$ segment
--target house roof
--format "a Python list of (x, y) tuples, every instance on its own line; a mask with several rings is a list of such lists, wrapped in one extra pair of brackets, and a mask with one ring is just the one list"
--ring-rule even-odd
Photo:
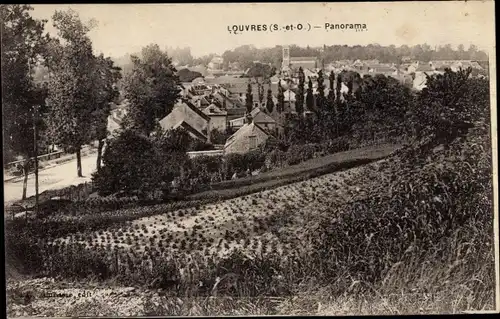
[(249, 134), (253, 134), (254, 130), (259, 130), (261, 131), (269, 137), (269, 133), (268, 133), (256, 123), (252, 122), (253, 123), (247, 123), (245, 124), (237, 131), (230, 137), (229, 137), (224, 146), (224, 148), (226, 148), (233, 144), (233, 143), (239, 139), (251, 135)]
[(185, 102), (178, 103), (173, 107), (178, 107), (184, 104), (196, 113), (203, 118), (208, 121), (210, 120), (210, 117), (209, 117), (194, 105), (188, 101), (183, 101)]
[(271, 117), (267, 114), (261, 110), (257, 108), (257, 111), (252, 114), (253, 120), (257, 125), (260, 123), (267, 124), (272, 123), (276, 123), (276, 121)]
[(181, 127), (194, 135), (198, 138), (204, 141), (208, 140), (207, 139), (207, 136), (197, 130), (184, 120), (182, 120), (176, 124), (173, 128), (174, 129)]
[(214, 104), (213, 103), (203, 109), (203, 113), (204, 113), (210, 116), (226, 116), (227, 114), (227, 112), (222, 110)]
[(113, 132), (118, 129), (120, 129), (120, 125), (121, 123), (115, 118), (111, 115), (109, 116), (108, 117), (107, 126), (107, 130), (112, 133)]
[(283, 95), (284, 95), (284, 101), (288, 102), (292, 102), (295, 101), (295, 93), (289, 89), (285, 91)]
[(433, 68), (427, 64), (419, 64), (416, 69), (415, 71), (418, 72), (428, 72), (433, 71)]

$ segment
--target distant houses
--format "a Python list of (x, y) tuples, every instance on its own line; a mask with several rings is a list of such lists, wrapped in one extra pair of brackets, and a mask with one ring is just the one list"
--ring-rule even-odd
[[(297, 113), (296, 108), (298, 81), (298, 72), (301, 67), (306, 78), (305, 91), (308, 87), (308, 80), (312, 79), (313, 93), (316, 99), (318, 93), (317, 80), (320, 67), (323, 71), (323, 92), (327, 97), (330, 93), (329, 72), (335, 73), (334, 94), (336, 94), (337, 82), (342, 73), (342, 83), (340, 84), (341, 100), (348, 91), (347, 83), (352, 82), (354, 92), (360, 88), (359, 80), (366, 76), (382, 75), (396, 79), (403, 84), (416, 90), (421, 90), (426, 85), (426, 75), (441, 73), (448, 68), (454, 70), (470, 67), (480, 74), (487, 74), (487, 64), (471, 61), (434, 61), (426, 62), (416, 61), (411, 57), (403, 57), (399, 64), (381, 62), (375, 59), (369, 60), (340, 60), (332, 62), (325, 66), (321, 65), (319, 57), (290, 57), (290, 49), (284, 45), (281, 68), (270, 78), (260, 78), (246, 77), (237, 62), (229, 62), (225, 65), (222, 57), (215, 55), (207, 66), (201, 65), (186, 68), (183, 72), (187, 75), (192, 74), (186, 71), (197, 72), (201, 75), (189, 82), (184, 82), (180, 85), (182, 101), (176, 104), (171, 113), (159, 122), (164, 130), (181, 127), (187, 130), (193, 137), (210, 143), (210, 132), (215, 129), (225, 133), (229, 129), (236, 132), (226, 141), (225, 149), (228, 153), (248, 151), (258, 146), (269, 136), (277, 136), (283, 129), (283, 120)], [(120, 115), (116, 114), (108, 120), (109, 131), (117, 131), (120, 125)], [(283, 88), (284, 102), (283, 115), (277, 112), (279, 86)], [(247, 92), (250, 84), (252, 95), (252, 112), (247, 115)], [(272, 113), (267, 111), (268, 90), (274, 105)], [(304, 98), (304, 115), (310, 114)]]

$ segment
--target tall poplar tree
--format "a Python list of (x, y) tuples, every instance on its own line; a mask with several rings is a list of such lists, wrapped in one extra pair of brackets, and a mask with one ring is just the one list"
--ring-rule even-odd
[(300, 67), (299, 70), (299, 81), (297, 89), (296, 99), (295, 106), (296, 111), (299, 116), (299, 118), (303, 115), (304, 109), (304, 99), (305, 91), (304, 93), (305, 87), (305, 76), (302, 67)]
[(271, 89), (268, 89), (267, 94), (266, 108), (269, 114), (271, 114), (273, 112), (274, 108), (274, 104), (273, 100), (272, 91)]
[(252, 87), (250, 83), (248, 83), (247, 87), (247, 91), (246, 95), (245, 104), (247, 110), (247, 114), (250, 114), (253, 108), (253, 100)]
[(280, 113), (281, 114), (284, 110), (284, 91), (280, 81), (278, 84), (278, 94), (277, 98), (278, 102), (277, 109), (278, 113)]
[(308, 87), (306, 97), (306, 106), (309, 111), (313, 111), (314, 109), (314, 99), (313, 86), (311, 78), (309, 76)]

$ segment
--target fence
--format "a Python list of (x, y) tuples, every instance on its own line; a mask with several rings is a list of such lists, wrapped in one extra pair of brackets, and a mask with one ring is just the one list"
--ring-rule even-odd
[[(59, 158), (65, 153), (62, 151), (57, 151), (59, 152), (54, 152), (47, 154), (38, 156), (38, 160), (41, 161), (49, 160), (52, 159)], [(16, 165), (25, 163), (24, 162), (24, 160), (17, 160), (19, 161), (15, 161), (5, 164), (4, 168), (9, 169), (16, 167)], [(29, 159), (34, 161), (34, 157), (33, 157)]]
[[(54, 152), (47, 154), (43, 155), (39, 155), (38, 158), (39, 162), (42, 162), (47, 161), (53, 159), (58, 159), (62, 157), (63, 156), (67, 156), (68, 161), (69, 160), (75, 158), (76, 158), (76, 154), (72, 154), (66, 153), (63, 151), (56, 151), (58, 152)], [(23, 164), (25, 160), (17, 160), (19, 161), (10, 162), (4, 165), (4, 169), (8, 170), (11, 169), (15, 168), (17, 164)], [(81, 152), (81, 156), (85, 156), (92, 152), (94, 148), (93, 148), (86, 145), (82, 147)], [(34, 160), (33, 156), (30, 160)]]

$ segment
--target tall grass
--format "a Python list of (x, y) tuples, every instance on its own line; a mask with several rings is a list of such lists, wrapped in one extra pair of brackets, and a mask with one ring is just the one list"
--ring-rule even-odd
[[(494, 279), (491, 155), (483, 151), (489, 146), (482, 132), (473, 132), (464, 139), (457, 139), (440, 150), (430, 149), (424, 144), (402, 150), (379, 165), (368, 165), (351, 179), (360, 189), (352, 194), (348, 201), (340, 202), (333, 196), (323, 200), (311, 214), (310, 221), (301, 225), (303, 236), (300, 243), (283, 255), (276, 253), (249, 255), (237, 250), (225, 258), (203, 253), (176, 254), (171, 251), (149, 249), (135, 256), (124, 250), (105, 247), (89, 249), (77, 243), (54, 247), (43, 241), (36, 246), (11, 243), (15, 248), (26, 252), (24, 259), (33, 265), (31, 270), (41, 274), (76, 279), (91, 279), (152, 288), (162, 288), (168, 297), (158, 305), (145, 304), (144, 309), (149, 315), (203, 314), (212, 309), (209, 304), (212, 297), (242, 298), (245, 302), (236, 306), (245, 314), (272, 313), (303, 314), (307, 313), (334, 314), (368, 313), (372, 314), (445, 313), (494, 308)], [(279, 305), (261, 304), (262, 297), (282, 297)], [(192, 303), (181, 306), (168, 304), (175, 296)], [(282, 241), (289, 239), (290, 232), (275, 232)], [(293, 215), (300, 213), (288, 207), (286, 213)], [(236, 299), (226, 299), (226, 306)]]

